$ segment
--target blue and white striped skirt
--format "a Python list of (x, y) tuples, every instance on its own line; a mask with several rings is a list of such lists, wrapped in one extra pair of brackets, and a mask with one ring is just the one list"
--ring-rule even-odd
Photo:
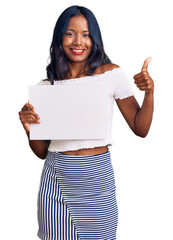
[(115, 240), (118, 220), (118, 211), (116, 199), (116, 190), (114, 174), (109, 149), (106, 153), (88, 156), (67, 155), (62, 153), (49, 152), (45, 161), (41, 177), (40, 187), (38, 197), (38, 222), (39, 224), (38, 237), (43, 240)]

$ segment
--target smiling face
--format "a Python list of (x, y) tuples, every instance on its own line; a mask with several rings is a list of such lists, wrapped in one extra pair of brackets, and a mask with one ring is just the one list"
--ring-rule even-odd
[(68, 27), (65, 34), (64, 34), (62, 43), (64, 51), (69, 61), (72, 62), (80, 63), (86, 62), (92, 50), (92, 39), (91, 41), (87, 20), (84, 16), (80, 15), (79, 16), (75, 16), (70, 19)]

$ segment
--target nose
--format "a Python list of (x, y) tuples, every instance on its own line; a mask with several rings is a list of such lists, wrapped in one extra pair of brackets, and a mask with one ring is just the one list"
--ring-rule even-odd
[(82, 43), (82, 38), (81, 34), (76, 34), (74, 41), (74, 44), (79, 45), (83, 44)]

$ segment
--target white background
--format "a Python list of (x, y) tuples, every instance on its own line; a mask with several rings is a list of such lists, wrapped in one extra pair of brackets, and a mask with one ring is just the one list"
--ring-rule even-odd
[(173, 169), (172, 138), (173, 131), (172, 122), (172, 90), (173, 86), (172, 71), (173, 42), (172, 27), (173, 18), (171, 0), (147, 0), (95, 1), (91, 0), (65, 1), (35, 1), (7, 0), (0, 6), (1, 42), (0, 48), (1, 84), (0, 102), (1, 106), (1, 142), (0, 195), (0, 215), (1, 225), (0, 238), (4, 240), (14, 239), (23, 240), (37, 239), (37, 195), (42, 168), (44, 161), (37, 158), (31, 151), (28, 145), (27, 138), (18, 117), (18, 113), (21, 108), (28, 100), (28, 85), (35, 84), (46, 77), (46, 67), (49, 54), (49, 49), (56, 20), (61, 12), (70, 5), (78, 4), (90, 8), (94, 13), (100, 25), (106, 52), (113, 62), (123, 67), (131, 82), (137, 100), (141, 105), (144, 94), (136, 88), (132, 76), (140, 72), (144, 59), (152, 55), (152, 60), (149, 64), (149, 72), (155, 82), (155, 106), (153, 122), (148, 136), (144, 139), (135, 136), (128, 127), (115, 104), (112, 134), (115, 144), (110, 148), (112, 156), (112, 163), (114, 168), (117, 188), (117, 198), (119, 209), (119, 223), (117, 235), (117, 240), (161, 240), (173, 240), (173, 186)]

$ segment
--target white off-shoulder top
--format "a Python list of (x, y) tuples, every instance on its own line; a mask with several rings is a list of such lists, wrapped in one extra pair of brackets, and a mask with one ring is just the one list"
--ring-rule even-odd
[[(111, 132), (112, 128), (113, 106), (115, 99), (121, 99), (133, 96), (133, 92), (129, 80), (124, 71), (122, 67), (112, 69), (101, 74), (89, 76), (86, 76), (79, 78), (53, 81), (55, 85), (73, 85), (90, 84), (94, 84), (99, 81), (106, 90), (107, 94), (107, 110), (108, 108), (107, 115), (107, 137), (104, 139), (95, 140), (91, 139), (83, 140), (85, 139), (79, 140), (51, 140), (48, 150), (52, 152), (60, 152), (74, 150), (84, 149), (98, 147), (107, 145), (112, 147), (113, 143), (112, 136)], [(42, 80), (37, 85), (50, 85), (49, 81)]]

